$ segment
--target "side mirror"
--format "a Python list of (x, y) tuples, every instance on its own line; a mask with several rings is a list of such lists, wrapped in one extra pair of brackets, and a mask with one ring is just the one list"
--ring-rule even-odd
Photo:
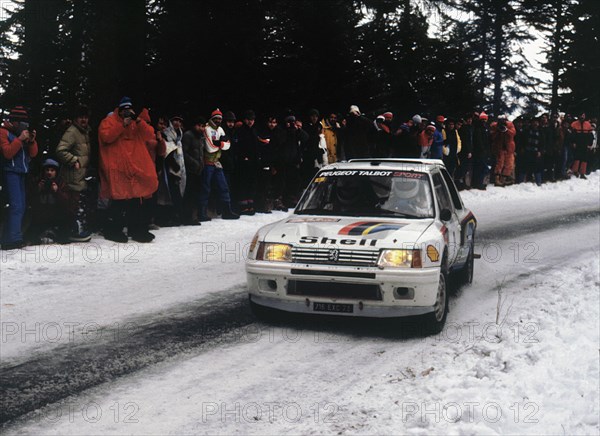
[(442, 209), (440, 215), (440, 219), (445, 222), (451, 220), (452, 216), (452, 214), (450, 210), (448, 209)]

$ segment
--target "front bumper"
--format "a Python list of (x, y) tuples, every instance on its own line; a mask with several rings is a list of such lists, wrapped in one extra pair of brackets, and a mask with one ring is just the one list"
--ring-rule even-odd
[[(248, 288), (251, 301), (260, 305), (290, 312), (309, 313), (322, 313), (314, 310), (314, 303), (350, 304), (354, 307), (352, 313), (336, 312), (327, 312), (325, 314), (372, 317), (397, 317), (419, 315), (432, 312), (437, 295), (439, 280), (439, 268), (401, 269), (386, 269), (324, 265), (313, 265), (256, 261), (248, 261), (246, 265)], [(298, 295), (296, 291), (291, 292), (292, 285), (300, 282), (317, 292), (320, 287), (327, 288), (332, 284), (343, 291), (345, 283), (350, 289), (362, 284), (369, 288), (378, 287), (377, 298), (362, 298), (356, 295), (350, 296), (338, 292), (335, 296), (310, 294)], [(408, 289), (408, 295), (398, 296), (397, 288)]]

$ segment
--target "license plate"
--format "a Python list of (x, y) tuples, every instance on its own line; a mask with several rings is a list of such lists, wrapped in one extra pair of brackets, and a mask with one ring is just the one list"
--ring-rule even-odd
[(320, 312), (346, 313), (353, 313), (353, 304), (326, 303), (314, 302), (313, 305), (313, 311)]

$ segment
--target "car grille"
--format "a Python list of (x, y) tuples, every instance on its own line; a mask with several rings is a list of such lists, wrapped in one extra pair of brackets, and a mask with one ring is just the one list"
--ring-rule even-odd
[(334, 298), (364, 300), (371, 300), (382, 301), (382, 296), (381, 291), (379, 286), (374, 284), (362, 284), (350, 283), (330, 282), (310, 281), (288, 280), (287, 291), (288, 295)]
[(379, 255), (379, 250), (357, 250), (329, 248), (324, 248), (292, 247), (292, 263), (318, 264), (341, 265), (362, 266), (371, 267), (376, 266)]

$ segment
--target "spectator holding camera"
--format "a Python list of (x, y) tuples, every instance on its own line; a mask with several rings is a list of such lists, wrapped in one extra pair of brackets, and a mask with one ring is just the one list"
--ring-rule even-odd
[(515, 163), (515, 141), (516, 129), (512, 122), (508, 121), (507, 116), (499, 116), (497, 122), (492, 123), (490, 127), (491, 145), (496, 164), (494, 170), (495, 177), (494, 182), (495, 186), (506, 186), (514, 184), (513, 174)]
[(24, 243), (22, 231), (22, 222), (26, 208), (25, 179), (29, 169), (29, 161), (38, 154), (38, 146), (36, 140), (36, 131), (29, 128), (29, 118), (27, 112), (23, 106), (17, 106), (10, 111), (8, 119), (0, 128), (0, 149), (2, 157), (1, 161), (3, 177), (3, 185), (6, 191), (9, 205), (2, 235), (2, 249), (7, 250), (24, 247)]
[(68, 208), (71, 216), (72, 226), (70, 240), (74, 242), (88, 242), (91, 238), (91, 234), (87, 228), (87, 201), (86, 197), (87, 185), (86, 176), (90, 161), (91, 148), (90, 144), (89, 109), (85, 106), (80, 106), (74, 115), (72, 124), (64, 133), (56, 149), (56, 158), (62, 165), (60, 173), (62, 180), (66, 183), (68, 190), (69, 204)]
[(100, 196), (111, 200), (108, 212), (108, 222), (104, 230), (104, 237), (109, 240), (125, 243), (129, 239), (123, 232), (123, 228), (127, 226), (129, 235), (135, 241), (144, 243), (151, 242), (155, 236), (148, 231), (148, 224), (143, 215), (143, 205), (157, 189), (158, 183), (155, 167), (145, 142), (154, 140), (155, 136), (153, 128), (136, 115), (132, 107), (132, 100), (123, 96), (118, 107), (101, 122), (99, 129), (99, 145), (101, 189)]
[(27, 239), (31, 244), (50, 243), (69, 243), (71, 234), (71, 220), (69, 207), (70, 199), (70, 192), (65, 182), (58, 175), (59, 163), (52, 159), (46, 159), (43, 164), (42, 173), (33, 191), (34, 195), (32, 202), (32, 221), (27, 232)]

